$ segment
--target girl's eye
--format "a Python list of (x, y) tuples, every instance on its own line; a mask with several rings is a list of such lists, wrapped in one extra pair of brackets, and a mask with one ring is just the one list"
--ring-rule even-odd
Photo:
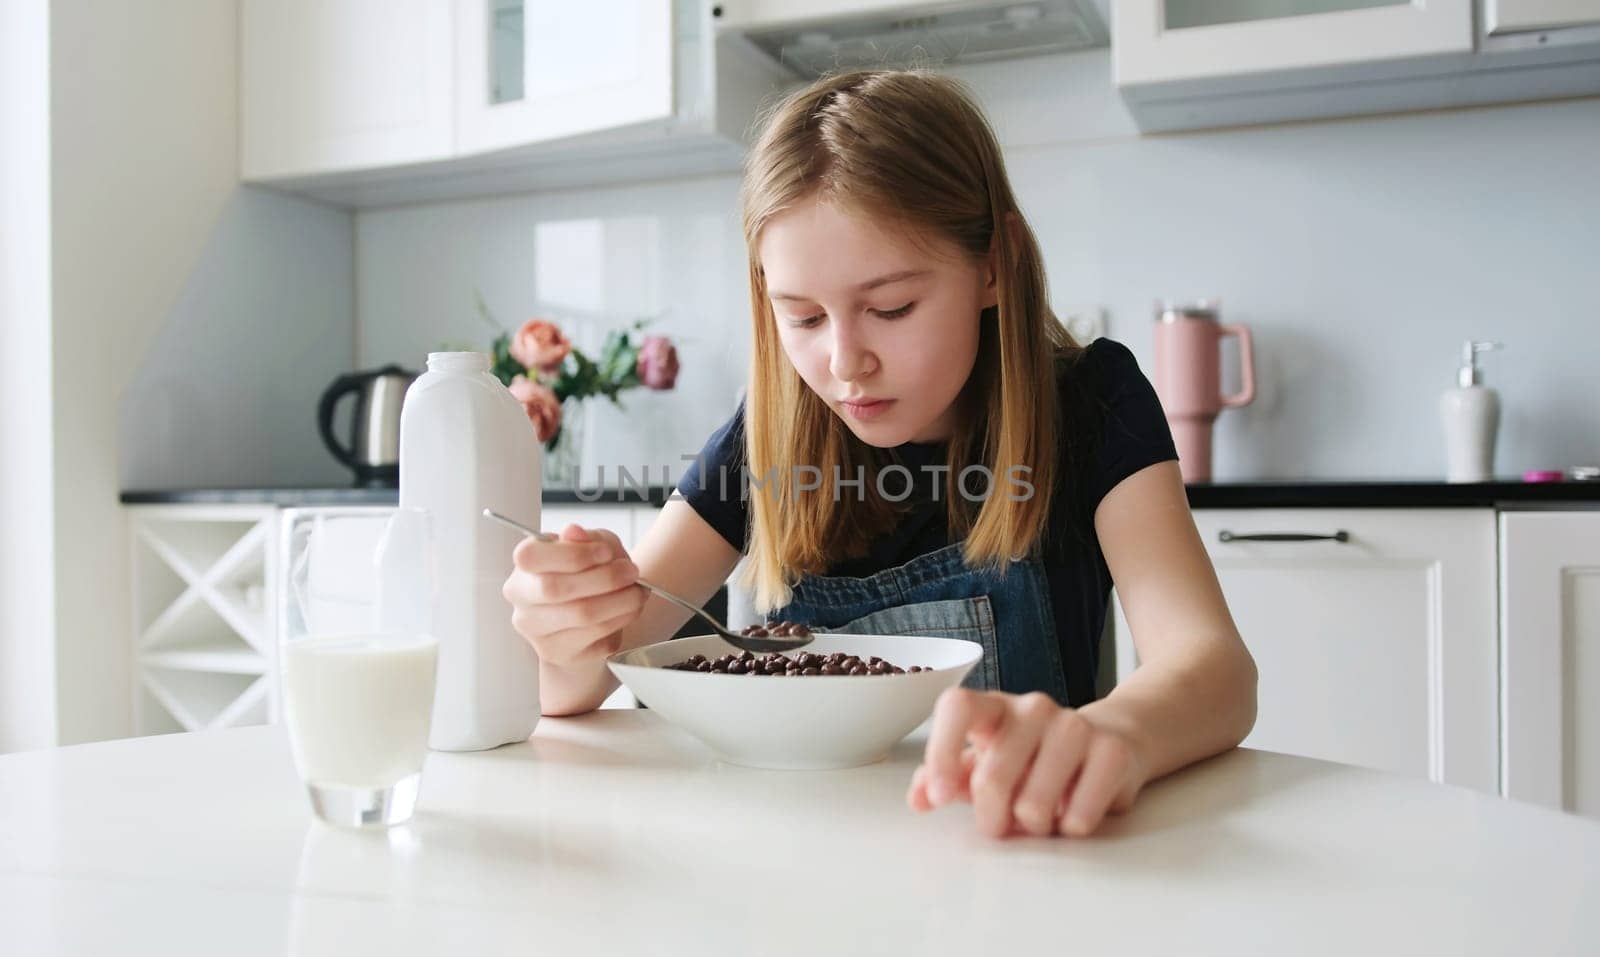
[(883, 311), (881, 310), (873, 310), (879, 317), (887, 319), (896, 319), (901, 318), (909, 314), (913, 309), (915, 302), (909, 302), (903, 306), (892, 310)]
[(792, 319), (788, 321), (792, 327), (804, 329), (812, 328), (820, 322), (823, 318), (820, 314), (797, 319)]

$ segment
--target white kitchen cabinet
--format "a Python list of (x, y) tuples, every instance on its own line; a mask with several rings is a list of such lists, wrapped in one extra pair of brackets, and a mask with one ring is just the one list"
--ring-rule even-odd
[(1122, 86), (1196, 80), (1386, 61), (1405, 61), (1444, 54), (1464, 54), (1473, 50), (1473, 0), (1267, 0), (1113, 0), (1113, 69), (1116, 84)]
[(1112, 60), (1115, 84), (1140, 130), (1158, 132), (1565, 97), (1600, 93), (1600, 11), (1600, 0), (1113, 0)]
[(241, 178), (247, 181), (268, 181), (299, 176), (388, 167), (448, 158), (454, 152), (452, 0), (239, 0)]
[(1556, 29), (1600, 24), (1600, 0), (1484, 0), (1484, 30), (1490, 36), (1529, 31)]
[(1500, 518), (1504, 791), (1505, 795), (1600, 818), (1600, 512), (1506, 512)]
[[(1199, 510), (1194, 514), (1237, 626), (1259, 667), (1259, 712), (1248, 746), (1371, 767), (1489, 791), (1498, 791), (1495, 515), (1490, 509)], [(1117, 606), (1116, 634), (1119, 677), (1125, 677), (1137, 663), (1127, 621)], [(1260, 536), (1342, 536), (1317, 540), (1253, 540)]]
[[(367, 207), (738, 170), (751, 122), (762, 102), (789, 81), (783, 70), (740, 38), (716, 36), (710, 5), (702, 0), (609, 0), (605, 3), (560, 4), (522, 0), (406, 0), (392, 6), (377, 0), (241, 0), (243, 179), (340, 206)], [(315, 36), (318, 55), (309, 70), (288, 57)]]
[[(278, 533), (282, 509), (275, 505), (170, 504), (128, 506), (132, 533), (134, 733), (140, 735), (275, 723), (280, 720), (276, 668), (277, 657), (276, 600), (279, 577)], [(630, 548), (660, 509), (652, 504), (550, 503), (542, 506), (541, 525), (556, 532), (568, 522), (611, 530)], [(621, 688), (602, 707), (634, 707), (634, 699)]]
[(603, 4), (552, 3), (530, 0), (456, 0), (456, 116), (458, 153), (474, 154), (671, 118), (674, 112), (674, 36), (672, 0), (610, 0)]
[(201, 730), (263, 723), (276, 719), (273, 669), (275, 636), (272, 595), (277, 576), (274, 552), (277, 509), (271, 506), (240, 505), (134, 506), (131, 510), (135, 734)]

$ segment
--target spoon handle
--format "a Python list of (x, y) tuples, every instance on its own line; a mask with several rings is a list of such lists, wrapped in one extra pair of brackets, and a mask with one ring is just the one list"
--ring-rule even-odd
[(492, 510), (484, 507), (481, 514), (485, 517), (540, 541), (548, 542), (557, 541), (556, 536), (531, 528), (517, 521)]

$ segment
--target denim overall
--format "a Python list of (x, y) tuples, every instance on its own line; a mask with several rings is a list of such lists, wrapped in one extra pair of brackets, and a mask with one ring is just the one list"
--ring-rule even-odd
[(849, 633), (940, 637), (972, 641), (982, 646), (983, 658), (962, 683), (965, 687), (1019, 693), (1042, 691), (1064, 706), (1068, 704), (1066, 683), (1043, 566), (1035, 558), (1012, 563), (1005, 573), (967, 567), (958, 542), (865, 577), (803, 576), (794, 588), (791, 603), (770, 614), (771, 619), (803, 623), (816, 628)]

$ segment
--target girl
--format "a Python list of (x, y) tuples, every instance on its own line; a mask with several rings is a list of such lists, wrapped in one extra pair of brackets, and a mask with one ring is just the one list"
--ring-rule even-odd
[[(539, 652), (543, 713), (562, 716), (593, 710), (615, 687), (605, 656), (672, 636), (688, 615), (631, 583), (641, 575), (694, 600), (708, 599), (745, 556), (744, 583), (765, 615), (839, 631), (960, 637), (983, 644), (982, 664), (937, 703), (923, 762), (909, 781), (908, 804), (918, 812), (966, 800), (985, 834), (1089, 835), (1108, 812), (1127, 809), (1145, 782), (1239, 744), (1254, 722), (1256, 671), (1232, 621), (1192, 520), (1163, 412), (1130, 352), (1115, 342), (1075, 345), (1049, 310), (1039, 247), (1017, 208), (994, 134), (959, 84), (929, 71), (853, 72), (824, 78), (778, 103), (747, 161), (741, 195), (752, 299), (753, 358), (746, 399), (706, 447), (631, 558), (612, 534), (569, 526), (556, 542), (523, 541), (504, 589), (517, 628)], [(1115, 582), (1141, 659), (1130, 678), (1096, 701), (1097, 649)]]

